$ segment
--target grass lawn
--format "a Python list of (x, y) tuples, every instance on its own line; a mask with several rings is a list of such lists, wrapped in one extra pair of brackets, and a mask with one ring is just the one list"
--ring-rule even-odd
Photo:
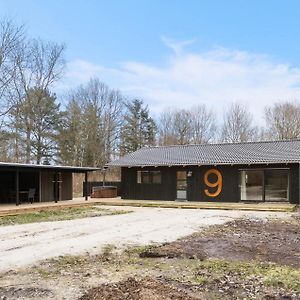
[(116, 215), (128, 213), (130, 211), (120, 210), (115, 210), (105, 209), (95, 206), (90, 206), (88, 207), (67, 208), (61, 209), (52, 209), (42, 210), (34, 212), (11, 216), (6, 216), (0, 217), (0, 226), (31, 223), (40, 222), (56, 221), (69, 220), (82, 218), (112, 215)]

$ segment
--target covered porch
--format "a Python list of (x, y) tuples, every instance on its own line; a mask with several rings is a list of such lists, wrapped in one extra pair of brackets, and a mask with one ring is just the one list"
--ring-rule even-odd
[(42, 165), (21, 164), (13, 163), (0, 163), (0, 205), (9, 204), (19, 205), (23, 203), (42, 202), (47, 202), (52, 201), (56, 203), (63, 200), (73, 200), (73, 173), (85, 173), (85, 182), (88, 182), (88, 173), (93, 171), (100, 170), (97, 168), (91, 168), (64, 166)]

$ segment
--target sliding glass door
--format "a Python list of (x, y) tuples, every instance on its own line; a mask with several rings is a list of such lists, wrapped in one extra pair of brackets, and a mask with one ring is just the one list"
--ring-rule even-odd
[(284, 169), (280, 170), (273, 169), (275, 170), (266, 170), (265, 173), (265, 201), (270, 201), (274, 202), (279, 201), (288, 201), (288, 170)]
[(242, 201), (267, 201), (271, 202), (282, 201), (288, 201), (289, 169), (264, 169), (256, 170), (250, 169), (248, 170), (240, 170), (240, 195)]
[(242, 171), (241, 172), (241, 185), (240, 183), (241, 191), (241, 200), (245, 200), (250, 201), (250, 200), (257, 201), (263, 201), (263, 171), (261, 170), (244, 170)]

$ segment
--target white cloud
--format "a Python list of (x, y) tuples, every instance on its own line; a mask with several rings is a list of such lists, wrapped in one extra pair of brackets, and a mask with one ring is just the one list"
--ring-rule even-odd
[(139, 97), (145, 100), (152, 112), (157, 113), (169, 107), (187, 108), (199, 104), (205, 104), (218, 112), (221, 118), (220, 111), (230, 103), (237, 101), (248, 105), (249, 109), (257, 118), (261, 118), (264, 107), (280, 100), (300, 100), (300, 69), (289, 65), (275, 62), (269, 57), (242, 51), (220, 48), (202, 53), (183, 53), (182, 49), (188, 42), (175, 46), (168, 45), (174, 50), (176, 55), (171, 55), (164, 65), (156, 66), (142, 62), (132, 61), (123, 62), (119, 68), (109, 68), (81, 60), (70, 62), (64, 86), (73, 86), (85, 82), (91, 77), (96, 76), (114, 88), (118, 88), (130, 97)]
[(174, 51), (175, 54), (178, 55), (182, 54), (183, 51), (185, 47), (196, 42), (196, 39), (193, 39), (181, 41), (176, 41), (167, 37), (163, 36), (161, 36), (161, 40), (165, 45), (166, 46)]

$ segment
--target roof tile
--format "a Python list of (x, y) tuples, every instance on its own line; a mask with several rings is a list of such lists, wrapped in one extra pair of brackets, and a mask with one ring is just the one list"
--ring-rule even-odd
[(282, 163), (300, 163), (300, 140), (291, 140), (289, 141), (278, 141), (256, 142), (252, 142), (228, 144), (211, 144), (189, 145), (166, 146), (156, 147), (145, 147), (107, 164), (107, 166), (132, 167), (137, 166), (159, 166), (182, 165), (213, 165), (236, 164)]

